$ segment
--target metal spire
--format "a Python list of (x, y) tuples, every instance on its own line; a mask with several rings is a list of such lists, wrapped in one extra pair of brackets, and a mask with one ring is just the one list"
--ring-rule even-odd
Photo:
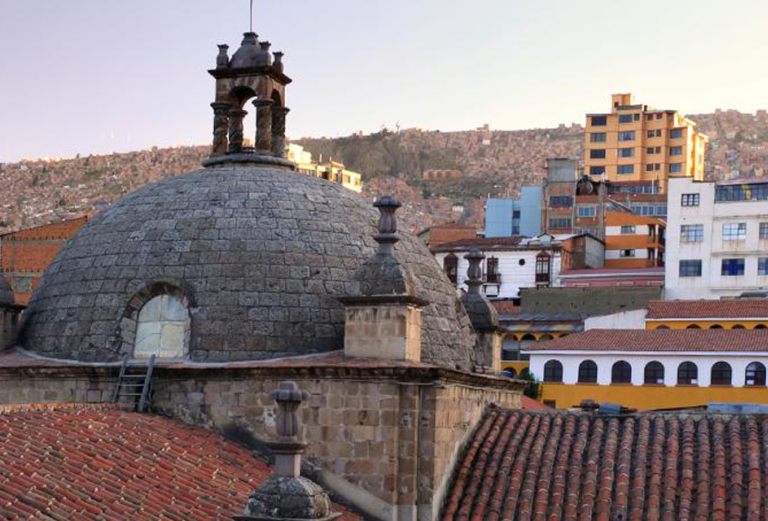
[(249, 17), (250, 23), (250, 32), (253, 32), (253, 0), (250, 0), (250, 19)]

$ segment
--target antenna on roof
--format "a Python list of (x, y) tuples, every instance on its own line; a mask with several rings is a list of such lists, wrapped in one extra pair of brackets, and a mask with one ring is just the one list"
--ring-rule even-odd
[(249, 29), (250, 27), (249, 32), (253, 32), (253, 0), (250, 0), (250, 13), (249, 22), (250, 22)]

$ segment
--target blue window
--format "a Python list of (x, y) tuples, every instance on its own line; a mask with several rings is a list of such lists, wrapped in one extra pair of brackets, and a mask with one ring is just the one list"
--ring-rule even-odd
[(513, 210), (513, 219), (520, 219), (521, 215), (521, 214), (520, 210)]
[(607, 117), (605, 116), (592, 116), (591, 120), (592, 126), (606, 126), (607, 124)]
[(589, 218), (595, 217), (596, 213), (596, 210), (594, 206), (578, 206), (578, 217), (582, 217)]
[(591, 166), (589, 171), (590, 175), (603, 175), (605, 172), (605, 167), (603, 166)]
[(618, 174), (630, 174), (634, 173), (634, 165), (619, 165), (618, 168)]
[(724, 276), (739, 276), (744, 275), (745, 269), (745, 259), (741, 258), (734, 258), (730, 259), (722, 259), (722, 269), (721, 274)]
[(621, 141), (634, 141), (635, 137), (635, 132), (633, 131), (625, 131), (623, 132), (619, 132), (618, 136), (618, 140)]
[(606, 141), (606, 133), (590, 133), (590, 142), (597, 143), (607, 142)]
[(745, 240), (747, 233), (747, 223), (724, 223), (722, 227), (723, 241), (739, 240)]
[(670, 147), (670, 154), (671, 156), (678, 155), (682, 155), (682, 147), (680, 146), (672, 146), (674, 147)]
[(682, 138), (683, 136), (683, 129), (672, 129), (670, 133), (670, 137), (671, 139)]
[(634, 155), (634, 148), (621, 148), (620, 147), (619, 152), (620, 157), (633, 157)]
[(622, 124), (630, 123), (634, 120), (632, 114), (621, 114), (623, 115), (619, 115), (619, 123)]
[(694, 225), (681, 225), (681, 242), (686, 243), (690, 243), (703, 242), (703, 224), (696, 224)]
[(758, 258), (758, 275), (763, 276), (768, 275), (768, 257)]
[(694, 260), (680, 260), (679, 265), (679, 277), (700, 277), (702, 273), (702, 262), (699, 258)]
[(669, 169), (668, 169), (670, 173), (678, 173), (682, 172), (682, 164), (680, 163), (671, 163), (673, 164), (669, 164)]
[(591, 149), (590, 152), (590, 158), (594, 159), (601, 158), (605, 158), (606, 156), (606, 150), (604, 149)]

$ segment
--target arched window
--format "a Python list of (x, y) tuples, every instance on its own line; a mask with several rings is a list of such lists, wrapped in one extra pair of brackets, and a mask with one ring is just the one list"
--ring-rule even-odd
[(544, 375), (543, 382), (558, 383), (562, 382), (563, 378), (563, 366), (559, 361), (555, 360), (550, 360), (545, 363), (544, 370)]
[(699, 326), (695, 324), (688, 325), (686, 329), (701, 329), (700, 326)]
[(766, 325), (762, 324), (759, 324), (755, 326), (754, 329), (766, 329)]
[(529, 360), (531, 355), (527, 352), (525, 352), (525, 349), (536, 342), (535, 336), (529, 333), (523, 336), (520, 341), (520, 347), (521, 351), (520, 360)]
[(585, 360), (579, 365), (578, 374), (578, 383), (597, 383), (597, 366), (595, 362), (591, 360)]
[(735, 324), (737, 325), (733, 325), (731, 329), (745, 329), (745, 327), (744, 326), (740, 324)]
[(510, 378), (517, 378), (517, 373), (515, 369), (513, 368), (506, 368), (502, 373), (503, 376)]
[(458, 258), (452, 254), (448, 254), (444, 259), (444, 270), (447, 276), (452, 283), (455, 284), (457, 283), (457, 278)]
[(680, 364), (678, 368), (678, 385), (698, 385), (698, 371), (697, 367), (694, 363), (686, 361)]
[(661, 325), (655, 328), (657, 330), (667, 330), (671, 329), (667, 326), (665, 325)]
[(765, 365), (759, 362), (752, 362), (747, 366), (745, 374), (746, 378), (745, 382), (746, 386), (766, 386), (766, 369)]
[(724, 328), (720, 325), (718, 324), (714, 324), (710, 326), (709, 329), (722, 329)]
[(652, 384), (656, 385), (660, 384), (664, 384), (664, 377), (665, 373), (664, 366), (660, 362), (656, 361), (651, 361), (645, 366), (644, 373), (644, 384)]
[(500, 283), (499, 264), (499, 259), (495, 257), (489, 257), (486, 261), (486, 281), (489, 283)]
[(711, 385), (731, 385), (732, 381), (732, 368), (727, 362), (717, 362), (712, 366), (711, 373)]
[(613, 365), (612, 370), (612, 384), (622, 384), (631, 383), (631, 379), (632, 371), (631, 366), (628, 362), (624, 361), (618, 361)]
[(175, 296), (164, 294), (155, 297), (146, 302), (138, 313), (137, 324), (134, 347), (134, 358), (148, 358), (154, 355), (160, 358), (178, 358), (186, 355), (189, 340), (190, 318), (188, 310), (185, 304)]
[(539, 337), (539, 341), (543, 342), (544, 341), (552, 340), (555, 338), (550, 334), (544, 334)]

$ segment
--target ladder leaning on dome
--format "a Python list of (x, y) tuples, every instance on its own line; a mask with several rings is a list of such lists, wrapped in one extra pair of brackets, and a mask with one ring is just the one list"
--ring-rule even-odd
[(132, 403), (137, 412), (145, 412), (151, 403), (151, 396), (152, 376), (155, 359), (155, 355), (152, 355), (145, 366), (143, 363), (135, 364), (129, 363), (128, 356), (124, 357), (113, 396), (113, 403), (120, 403), (120, 399), (124, 397), (129, 397), (128, 403)]

